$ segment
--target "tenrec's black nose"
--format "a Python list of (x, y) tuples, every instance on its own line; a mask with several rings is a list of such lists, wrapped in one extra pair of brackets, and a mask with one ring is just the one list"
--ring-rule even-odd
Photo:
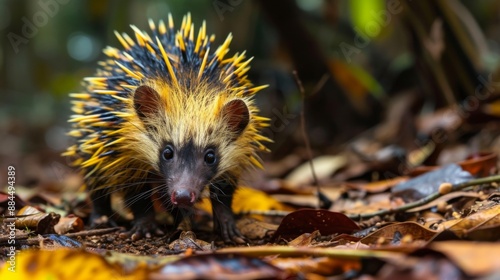
[(178, 206), (181, 207), (189, 207), (193, 205), (195, 201), (195, 195), (194, 193), (184, 189), (180, 190), (177, 190), (174, 192), (172, 194), (171, 200), (173, 204)]

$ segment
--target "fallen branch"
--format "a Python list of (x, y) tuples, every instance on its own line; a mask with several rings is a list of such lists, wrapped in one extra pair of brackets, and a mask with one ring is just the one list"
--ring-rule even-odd
[(350, 218), (354, 220), (361, 220), (368, 219), (372, 218), (376, 216), (380, 216), (392, 214), (406, 211), (413, 208), (424, 205), (434, 200), (451, 192), (458, 191), (471, 186), (496, 182), (500, 182), (500, 175), (491, 176), (475, 179), (465, 182), (457, 184), (452, 184), (450, 190), (445, 192), (441, 191), (432, 194), (419, 200), (409, 203), (403, 205), (395, 208), (382, 210), (370, 213), (362, 214), (354, 214), (346, 215)]

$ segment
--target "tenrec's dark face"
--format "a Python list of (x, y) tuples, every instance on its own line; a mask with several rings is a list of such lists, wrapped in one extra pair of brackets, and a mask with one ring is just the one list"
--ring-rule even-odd
[(169, 201), (175, 206), (183, 208), (190, 208), (198, 200), (203, 189), (216, 177), (219, 160), (219, 156), (215, 147), (197, 147), (192, 141), (188, 141), (184, 146), (175, 146), (170, 143), (165, 143), (162, 150), (159, 153), (159, 169), (164, 176), (166, 181), (166, 188), (163, 188), (165, 192), (161, 195), (168, 195)]

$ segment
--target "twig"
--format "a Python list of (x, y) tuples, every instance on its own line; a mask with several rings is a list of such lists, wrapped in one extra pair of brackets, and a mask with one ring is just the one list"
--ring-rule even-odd
[[(75, 237), (80, 236), (85, 237), (83, 236), (101, 235), (113, 232), (118, 230), (122, 228), (119, 227), (115, 227), (111, 228), (97, 229), (87, 230), (73, 233), (61, 234), (64, 236), (72, 238)], [(39, 239), (28, 239), (33, 236), (32, 235), (25, 233), (21, 233), (23, 234), (16, 234), (15, 238), (16, 242), (28, 245), (35, 245), (39, 243)], [(9, 236), (0, 236), (0, 245), (6, 244), (10, 239)], [(46, 237), (46, 235), (42, 235), (42, 237)]]
[[(16, 234), (14, 240), (18, 241), (27, 239), (31, 236), (28, 234), (22, 233), (24, 234)], [(0, 237), (0, 245), (2, 245), (7, 244), (10, 239), (11, 241), (11, 237), (8, 235), (3, 235), (1, 236)]]
[(317, 187), (319, 192), (319, 185), (314, 166), (313, 161), (312, 163), (313, 157), (312, 152), (308, 136), (307, 135), (305, 127), (306, 126), (305, 121), (304, 111), (305, 105), (305, 91), (303, 87), (302, 83), (298, 76), (297, 71), (293, 71), (294, 78), (301, 94), (301, 101), (302, 109), (300, 113), (301, 125), (301, 130), (304, 142), (305, 142), (307, 152), (311, 170), (313, 178), (313, 184)]
[[(437, 192), (428, 196), (416, 201), (409, 203), (403, 205), (395, 208), (382, 210), (370, 213), (364, 214), (346, 215), (350, 218), (354, 220), (360, 220), (369, 219), (376, 216), (380, 216), (392, 214), (405, 211), (416, 207), (424, 205), (436, 199), (449, 193), (450, 192), (444, 193)], [(461, 183), (452, 185), (451, 192), (457, 191), (471, 186), (489, 183), (496, 182), (500, 182), (500, 175), (491, 176), (477, 179), (475, 179)]]
[(242, 211), (237, 213), (237, 215), (242, 215), (240, 216), (247, 215), (245, 216), (252, 215), (258, 215), (270, 217), (283, 217), (291, 213), (292, 213), (292, 211), (276, 210), (250, 210), (246, 211)]
[(282, 246), (261, 246), (239, 247), (229, 247), (220, 249), (215, 252), (217, 254), (239, 254), (254, 257), (261, 257), (278, 255), (282, 257), (301, 257), (305, 256), (330, 257), (339, 260), (358, 260), (368, 258), (378, 258), (386, 260), (396, 260), (404, 256), (404, 254), (400, 252), (381, 251), (365, 249), (347, 248), (323, 248), (317, 247), (315, 248), (303, 246), (304, 247)]
[[(322, 193), (320, 189), (313, 162), (313, 158), (312, 151), (310, 144), (309, 139), (306, 132), (305, 115), (304, 113), (305, 109), (305, 91), (302, 84), (301, 80), (298, 76), (297, 71), (293, 70), (293, 75), (298, 87), (301, 94), (301, 101), (302, 109), (300, 113), (301, 127), (301, 131), (304, 142), (306, 146), (307, 153), (313, 179), (313, 185), (317, 187), (318, 201), (318, 208), (329, 208), (331, 202)], [(325, 207), (325, 204), (328, 204), (327, 207)]]
[(331, 76), (327, 73), (325, 73), (318, 82), (309, 96), (313, 96), (319, 92), (325, 85), (328, 80)]
[(85, 237), (83, 236), (101, 235), (113, 232), (122, 229), (121, 227), (111, 227), (113, 228), (94, 229), (77, 232), (73, 233), (69, 233), (65, 234), (64, 235), (68, 237), (75, 237), (80, 236)]

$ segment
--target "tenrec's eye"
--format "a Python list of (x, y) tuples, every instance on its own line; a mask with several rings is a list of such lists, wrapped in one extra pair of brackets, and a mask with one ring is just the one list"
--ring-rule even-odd
[(216, 163), (216, 156), (214, 151), (212, 150), (208, 150), (205, 155), (204, 158), (205, 163), (209, 165), (212, 165)]
[(162, 154), (163, 159), (167, 161), (171, 160), (174, 156), (174, 152), (172, 147), (171, 146), (167, 146), (164, 150)]

